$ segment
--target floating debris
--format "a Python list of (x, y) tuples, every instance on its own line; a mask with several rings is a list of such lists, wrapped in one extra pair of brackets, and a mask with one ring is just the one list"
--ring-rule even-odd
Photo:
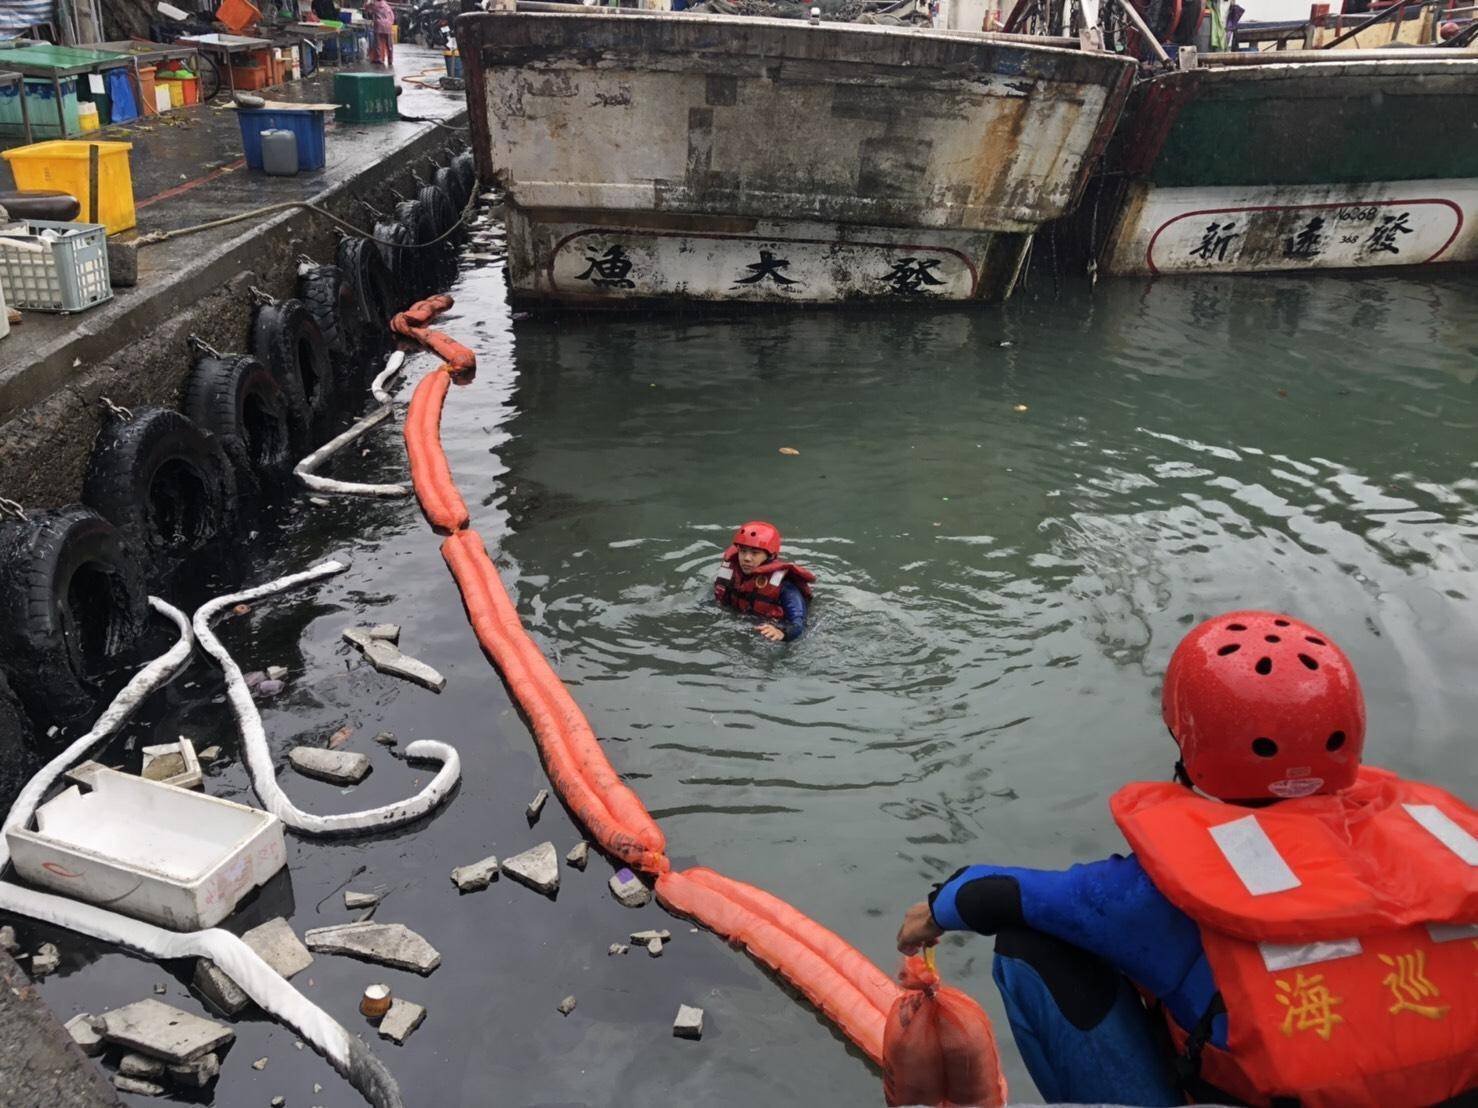
[(704, 1009), (680, 1004), (673, 1026), (673, 1033), (675, 1037), (696, 1040), (701, 1039), (703, 1030)]
[(222, 757), (222, 751), (220, 746), (216, 745), (212, 745), (198, 752), (198, 759), (200, 763), (205, 764), (214, 762)]
[(245, 603), (239, 603), (232, 608), (232, 613), (237, 616), (243, 616), (247, 614), (251, 611), (251, 606)]
[(356, 784), (368, 774), (371, 768), (368, 756), (362, 753), (337, 751), (316, 747), (297, 746), (289, 752), (289, 760), (295, 770), (302, 774), (336, 784), (349, 785)]
[(502, 870), (515, 880), (536, 891), (547, 895), (558, 891), (560, 876), (558, 857), (552, 843), (546, 842), (503, 861)]
[(262, 1057), (252, 1062), (251, 1066), (254, 1070), (263, 1071), (267, 1066), (269, 1059), (266, 1057)]
[(1019, 413), (1023, 413), (1029, 410), (1028, 405), (1020, 403), (1013, 405), (1013, 411)]
[(371, 962), (414, 971), (423, 975), (429, 974), (439, 966), (441, 959), (439, 952), (420, 935), (401, 924), (356, 922), (310, 930), (305, 933), (304, 939), (309, 949), (315, 952), (341, 954)]
[(289, 671), (286, 667), (275, 665), (266, 667), (266, 679), (282, 681), (287, 677)]
[(639, 944), (646, 944), (654, 940), (665, 943), (671, 941), (671, 931), (664, 930), (644, 930), (631, 933), (631, 942)]
[(81, 1013), (68, 1020), (64, 1026), (83, 1053), (89, 1056), (97, 1056), (103, 1052), (104, 1046), (102, 1038), (93, 1024), (94, 1017), (87, 1013)]
[(526, 808), (526, 815), (531, 825), (538, 820), (549, 797), (548, 789), (540, 788)]
[(40, 979), (56, 971), (60, 963), (59, 949), (53, 943), (42, 943), (31, 959), (31, 971), (34, 978)]
[(327, 747), (331, 750), (336, 750), (343, 746), (353, 734), (355, 730), (350, 726), (346, 725), (341, 727), (332, 734), (327, 741)]
[(156, 983), (153, 987), (153, 991), (155, 995), (166, 995), (167, 991), (167, 986), (162, 983)]
[(451, 873), (451, 878), (462, 893), (485, 890), (498, 875), (500, 867), (496, 856), (489, 856), (481, 861), (455, 868)]
[(378, 744), (389, 747), (393, 747), (397, 745), (397, 738), (393, 732), (383, 731), (378, 733), (374, 736), (373, 741)]
[(177, 743), (173, 743), (144, 747), (141, 752), (143, 758), (140, 776), (148, 780), (188, 789), (196, 789), (202, 787), (200, 764), (190, 739), (181, 736)]
[(374, 636), (373, 631), (394, 628), (398, 640), (399, 629), (393, 625), (380, 625), (375, 628), (350, 628), (342, 632), (342, 637), (358, 648), (377, 671), (408, 680), (440, 693), (446, 684), (446, 678), (429, 665), (401, 652), (393, 639)]
[(608, 956), (624, 955), (628, 952), (629, 948), (627, 944), (619, 943), (611, 943), (608, 949)]
[(583, 872), (587, 867), (589, 855), (589, 842), (582, 840), (573, 847), (567, 854), (565, 859), (567, 864)]
[(658, 938), (651, 938), (645, 945), (650, 956), (655, 957), (660, 957), (664, 949), (664, 944), (662, 940)]
[(154, 999), (145, 999), (103, 1015), (102, 1037), (109, 1042), (176, 1064), (192, 1061), (232, 1041), (235, 1033), (231, 1028), (197, 1016)]
[(362, 994), (359, 1009), (361, 1014), (371, 1020), (381, 1018), (390, 1010), (393, 998), (390, 987), (382, 982), (366, 986)]
[(567, 1016), (575, 1009), (577, 1002), (575, 997), (573, 995), (565, 997), (558, 1005), (557, 1008), (561, 1015)]
[(378, 1030), (380, 1037), (394, 1041), (397, 1045), (401, 1044), (416, 1030), (426, 1017), (426, 1009), (422, 1006), (397, 997), (391, 1004), (380, 1024)]
[(800, 452), (797, 448), (787, 447), (780, 447), (778, 453), (788, 456), (799, 456)]
[(313, 963), (313, 956), (284, 917), (276, 917), (242, 934), (243, 941), (284, 979), (290, 979)]
[(345, 890), (343, 894), (344, 908), (351, 910), (356, 910), (375, 907), (379, 904), (381, 898), (380, 894), (373, 892), (364, 892)]
[(623, 868), (613, 875), (609, 882), (609, 886), (613, 894), (622, 905), (629, 908), (639, 908), (644, 906), (650, 901), (650, 891), (629, 868)]
[(6, 925), (0, 928), (0, 948), (12, 955), (19, 952), (20, 946), (15, 933), (14, 926)]

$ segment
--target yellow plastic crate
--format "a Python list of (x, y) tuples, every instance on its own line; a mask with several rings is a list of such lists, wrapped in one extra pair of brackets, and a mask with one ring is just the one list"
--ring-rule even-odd
[(76, 197), (81, 205), (79, 219), (88, 220), (90, 210), (89, 179), (89, 148), (95, 146), (99, 149), (97, 221), (105, 226), (110, 235), (137, 226), (129, 154), (133, 144), (125, 142), (58, 140), (24, 146), (0, 153), (9, 162), (18, 189), (60, 190)]

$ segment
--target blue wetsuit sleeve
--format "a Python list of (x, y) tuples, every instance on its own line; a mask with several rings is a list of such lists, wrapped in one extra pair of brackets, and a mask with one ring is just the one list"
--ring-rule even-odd
[(791, 641), (800, 638), (805, 633), (808, 603), (800, 589), (788, 579), (782, 586), (779, 599), (785, 614), (782, 626), (786, 640)]
[(1213, 988), (1197, 926), (1157, 890), (1136, 858), (1117, 856), (1056, 871), (985, 865), (967, 866), (941, 885), (930, 899), (934, 920), (944, 930), (972, 930), (990, 934), (1004, 927), (1026, 926), (1049, 934), (1099, 956), (1165, 1002), (1183, 1026), (1192, 1026), (1210, 999)]

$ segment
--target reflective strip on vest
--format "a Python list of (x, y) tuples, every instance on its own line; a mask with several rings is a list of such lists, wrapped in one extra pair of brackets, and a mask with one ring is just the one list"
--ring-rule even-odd
[(1403, 804), (1402, 806), (1412, 818), (1450, 850), (1462, 861), (1471, 866), (1478, 866), (1478, 840), (1434, 805)]
[(1248, 816), (1209, 828), (1210, 833), (1228, 863), (1253, 897), (1297, 888), (1301, 883), (1253, 815)]
[(725, 566), (716, 573), (717, 579), (726, 580), (731, 580), (733, 575), (732, 568)]
[(769, 576), (769, 584), (773, 587), (780, 587), (784, 582), (787, 575), (787, 570), (777, 570)]
[(1438, 944), (1468, 939), (1478, 939), (1478, 923), (1469, 924), (1429, 923), (1426, 928), (1433, 942)]
[(1354, 956), (1362, 953), (1363, 947), (1357, 938), (1339, 940), (1329, 940), (1298, 944), (1258, 943), (1259, 950), (1267, 969), (1271, 972), (1283, 971), (1316, 963)]

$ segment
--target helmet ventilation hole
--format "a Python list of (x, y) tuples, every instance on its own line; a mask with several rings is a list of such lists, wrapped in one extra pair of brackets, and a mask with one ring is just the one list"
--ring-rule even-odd
[(1246, 630), (1245, 625), (1238, 623), (1227, 624), (1227, 630), (1234, 631), (1241, 631)]
[(1273, 643), (1277, 643), (1281, 641), (1280, 635), (1269, 634), (1264, 636), (1266, 642)]
[(1303, 653), (1299, 653), (1298, 658), (1303, 665), (1310, 670), (1317, 670), (1319, 667), (1319, 662), (1308, 655)]
[(1320, 646), (1324, 646), (1327, 645), (1323, 639), (1313, 636), (1305, 636), (1307, 642)]
[(1341, 730), (1335, 730), (1329, 737), (1326, 742), (1326, 749), (1331, 752), (1337, 751), (1344, 745), (1346, 738), (1345, 733)]
[(1266, 675), (1270, 674), (1273, 668), (1273, 664), (1271, 658), (1265, 656), (1258, 660), (1254, 668), (1259, 675)]
[(1241, 649), (1240, 643), (1232, 643), (1221, 647), (1217, 652), (1219, 656), (1226, 656), (1234, 653)]
[(1253, 740), (1251, 746), (1254, 753), (1258, 756), (1264, 758), (1270, 758), (1278, 754), (1278, 745), (1268, 737), (1258, 737)]
[(1274, 624), (1279, 627), (1286, 627), (1290, 626), (1289, 621), (1284, 619), (1275, 619)]

